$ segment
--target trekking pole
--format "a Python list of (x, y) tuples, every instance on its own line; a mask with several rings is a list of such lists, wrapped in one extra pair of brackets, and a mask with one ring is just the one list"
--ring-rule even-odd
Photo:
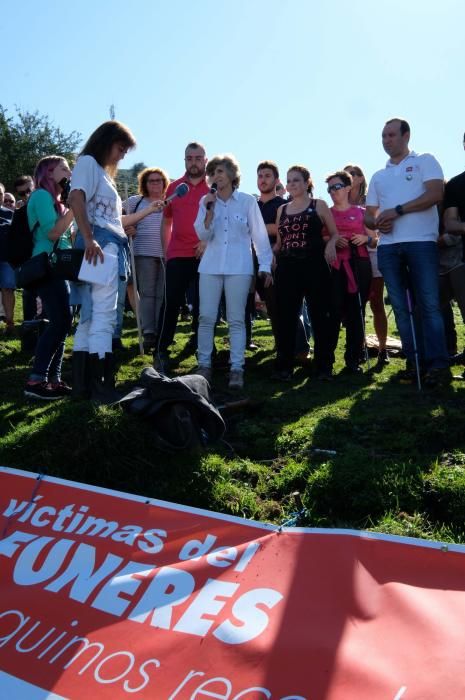
[(409, 286), (409, 281), (410, 271), (408, 266), (406, 266), (406, 296), (411, 328), (414, 353), (416, 369), (417, 381), (417, 385), (419, 392), (422, 389), (420, 372), (420, 368), (418, 348), (413, 315), (413, 308), (411, 296)]
[[(137, 283), (137, 279), (133, 241), (132, 237), (128, 236), (130, 259), (131, 275), (132, 275), (134, 294), (134, 299), (136, 322), (138, 335), (139, 351), (142, 357), (144, 354), (143, 339), (140, 319), (139, 306), (139, 296)], [(128, 186), (126, 181), (124, 185), (125, 191), (125, 200), (128, 201)]]
[(350, 243), (351, 258), (354, 264), (355, 281), (357, 286), (357, 296), (359, 304), (359, 309), (363, 333), (364, 351), (365, 361), (366, 361), (368, 370), (370, 370), (370, 364), (366, 334), (365, 320), (360, 290), (358, 263), (356, 252), (356, 247), (351, 241)]

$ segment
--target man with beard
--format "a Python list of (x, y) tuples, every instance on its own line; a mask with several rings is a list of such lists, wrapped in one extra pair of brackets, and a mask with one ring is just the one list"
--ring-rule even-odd
[[(260, 196), (258, 200), (258, 205), (266, 227), (270, 244), (273, 250), (276, 243), (277, 237), (277, 228), (276, 221), (278, 208), (287, 201), (277, 194), (276, 188), (279, 181), (279, 173), (277, 165), (271, 161), (262, 161), (257, 168), (257, 186), (260, 192)], [(272, 329), (273, 335), (276, 341), (276, 306), (275, 287), (272, 285), (265, 287), (262, 279), (258, 275), (256, 278), (256, 289), (261, 299), (265, 302)]]
[(200, 242), (194, 228), (194, 224), (197, 214), (201, 197), (210, 192), (205, 177), (205, 172), (207, 160), (204, 147), (195, 141), (187, 145), (185, 152), (185, 160), (186, 172), (181, 178), (171, 183), (166, 192), (166, 199), (175, 192), (177, 186), (183, 183), (188, 185), (190, 191), (183, 197), (174, 198), (164, 210), (162, 229), (162, 240), (166, 263), (166, 283), (164, 304), (160, 315), (159, 330), (159, 342), (154, 354), (154, 366), (159, 372), (166, 373), (169, 365), (169, 356), (168, 347), (173, 343), (180, 308), (184, 301), (185, 295), (192, 283), (194, 288), (192, 329), (193, 335), (191, 346), (194, 351), (197, 345), (199, 303), (198, 280), (198, 267), (205, 244)]

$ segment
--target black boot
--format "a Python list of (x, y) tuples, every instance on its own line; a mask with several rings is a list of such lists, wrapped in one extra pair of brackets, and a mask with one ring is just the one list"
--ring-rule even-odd
[(121, 398), (115, 389), (114, 366), (112, 353), (106, 353), (105, 358), (101, 359), (97, 353), (89, 354), (90, 363), (91, 381), (91, 397), (93, 401), (99, 404), (109, 405), (115, 403)]
[(74, 351), (72, 357), (72, 399), (74, 400), (89, 399), (91, 395), (91, 386), (89, 360), (89, 353), (84, 351)]

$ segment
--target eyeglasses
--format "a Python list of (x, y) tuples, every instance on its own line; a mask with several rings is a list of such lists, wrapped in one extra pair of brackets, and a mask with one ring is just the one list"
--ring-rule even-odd
[(334, 191), (338, 191), (347, 186), (341, 183), (336, 183), (327, 187), (327, 192), (330, 193)]
[(32, 193), (32, 189), (30, 188), (25, 189), (27, 190), (19, 191), (17, 189), (17, 193), (18, 197), (22, 198), (26, 196), (27, 195)]
[(14, 204), (15, 202), (15, 200), (8, 198), (4, 198), (4, 203), (9, 204)]

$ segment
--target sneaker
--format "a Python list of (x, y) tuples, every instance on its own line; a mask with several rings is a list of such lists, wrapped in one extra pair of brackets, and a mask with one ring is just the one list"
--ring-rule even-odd
[(231, 370), (230, 375), (228, 387), (230, 389), (242, 389), (244, 385), (244, 374), (242, 370)]
[(63, 394), (58, 391), (54, 390), (50, 384), (44, 381), (28, 381), (24, 390), (24, 395), (28, 397), (43, 400), (55, 400), (63, 398)]
[(211, 381), (212, 373), (211, 367), (204, 366), (200, 366), (195, 370), (195, 374), (204, 377), (211, 385)]
[(439, 388), (448, 386), (450, 384), (452, 377), (451, 372), (449, 367), (444, 368), (434, 368), (427, 371), (424, 378), (424, 386), (430, 388)]
[(72, 388), (63, 381), (61, 380), (57, 382), (50, 382), (49, 385), (54, 392), (59, 394), (63, 397), (70, 396), (72, 393)]
[(168, 351), (159, 351), (154, 353), (153, 358), (153, 368), (161, 374), (167, 375), (170, 367), (170, 357)]

